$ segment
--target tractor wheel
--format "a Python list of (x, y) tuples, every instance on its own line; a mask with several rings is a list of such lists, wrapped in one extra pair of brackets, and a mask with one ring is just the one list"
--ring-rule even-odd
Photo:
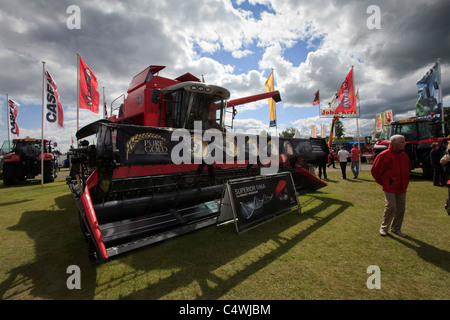
[(4, 163), (3, 166), (3, 182), (5, 186), (10, 186), (16, 184), (17, 182), (18, 168), (16, 163)]
[(47, 183), (54, 182), (55, 175), (54, 171), (54, 167), (53, 162), (49, 161), (48, 161), (44, 163), (44, 183)]

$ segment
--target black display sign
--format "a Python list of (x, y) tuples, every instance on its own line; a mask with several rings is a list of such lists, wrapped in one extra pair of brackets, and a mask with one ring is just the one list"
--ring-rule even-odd
[(231, 218), (230, 211), (232, 211), (238, 234), (239, 233), (246, 231), (264, 222), (286, 213), (290, 209), (299, 205), (298, 198), (295, 189), (291, 174), (288, 172), (279, 174), (264, 176), (259, 176), (250, 178), (231, 180), (227, 183), (225, 193), (221, 207), (221, 213), (219, 217), (219, 223)]
[[(314, 164), (322, 159), (327, 157), (328, 149), (324, 139), (291, 139), (280, 138), (267, 141), (266, 137), (255, 135), (224, 133), (217, 132), (220, 136), (219, 142), (214, 138), (205, 138), (206, 131), (196, 132), (185, 130), (182, 137), (175, 129), (136, 126), (130, 125), (112, 125), (110, 130), (116, 130), (117, 144), (120, 153), (121, 163), (125, 164), (140, 163), (176, 163), (176, 161), (186, 163), (202, 163), (203, 160), (218, 163), (224, 163), (230, 159), (244, 159), (256, 164), (256, 159), (277, 159), (280, 154), (288, 158), (299, 157), (303, 160)], [(105, 141), (99, 141), (99, 145)]]

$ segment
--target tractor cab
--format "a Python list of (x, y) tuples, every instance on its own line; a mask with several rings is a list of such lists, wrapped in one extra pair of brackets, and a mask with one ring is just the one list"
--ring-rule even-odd
[(431, 124), (429, 120), (422, 120), (422, 121), (411, 119), (401, 121), (391, 122), (388, 133), (388, 137), (398, 134), (403, 135), (407, 141), (416, 141), (428, 138), (434, 135), (435, 132), (432, 132)]
[[(12, 141), (14, 142), (13, 149), (14, 152), (29, 156), (33, 156), (31, 157), (38, 156), (41, 152), (41, 140), (33, 139), (16, 139)], [(51, 153), (51, 147), (48, 140), (44, 140), (44, 153)]]

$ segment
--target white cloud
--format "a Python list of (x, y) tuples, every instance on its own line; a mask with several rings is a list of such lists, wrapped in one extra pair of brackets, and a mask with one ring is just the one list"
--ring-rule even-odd
[(250, 50), (246, 49), (247, 50), (240, 50), (234, 51), (232, 52), (232, 56), (237, 59), (239, 59), (250, 55), (254, 53)]

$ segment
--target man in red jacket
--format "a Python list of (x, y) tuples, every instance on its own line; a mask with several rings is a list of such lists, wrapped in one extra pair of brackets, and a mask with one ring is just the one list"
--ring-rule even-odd
[(411, 165), (409, 157), (404, 151), (406, 144), (404, 136), (400, 135), (395, 135), (390, 138), (390, 145), (388, 149), (380, 153), (376, 158), (372, 166), (371, 171), (372, 175), (377, 183), (381, 185), (385, 195), (386, 204), (384, 210), (384, 215), (379, 232), (381, 236), (386, 236), (388, 231), (389, 226), (392, 221), (391, 231), (401, 237), (407, 237), (401, 232), (401, 228), (405, 211), (406, 193), (409, 180)]

